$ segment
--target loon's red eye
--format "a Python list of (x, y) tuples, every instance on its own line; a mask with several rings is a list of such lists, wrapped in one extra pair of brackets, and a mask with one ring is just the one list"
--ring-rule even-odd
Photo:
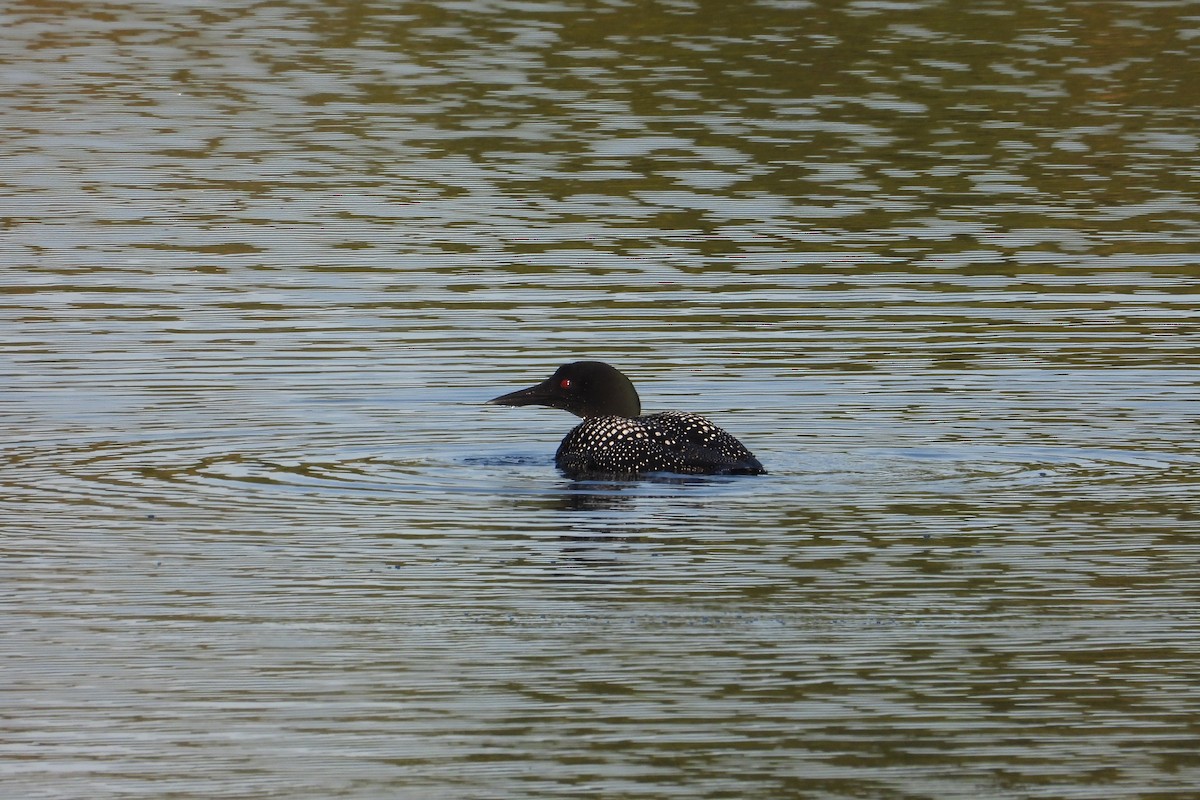
[(570, 379), (565, 378), (560, 381), (560, 388), (566, 390), (571, 388), (572, 383)]

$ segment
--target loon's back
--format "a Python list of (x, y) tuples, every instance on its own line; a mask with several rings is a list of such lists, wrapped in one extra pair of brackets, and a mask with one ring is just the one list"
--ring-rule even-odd
[(590, 417), (570, 431), (560, 446), (555, 457), (556, 466), (569, 476), (606, 475), (625, 475), (652, 472), (670, 472), (688, 474), (764, 474), (766, 470), (754, 455), (733, 436), (700, 415), (682, 412), (665, 412), (632, 418), (616, 416)]

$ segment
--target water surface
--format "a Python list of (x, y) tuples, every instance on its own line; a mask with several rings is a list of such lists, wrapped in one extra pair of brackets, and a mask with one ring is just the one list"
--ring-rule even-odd
[[(425, 797), (1188, 798), (1200, 782), (1197, 382), (1200, 377), (1199, 18), (1188, 3), (681, 3), (290, 3), (12, 3), (3, 14), (0, 380), (4, 714), (0, 715), (0, 784), (11, 797)], [(558, 411), (481, 404), (581, 357), (607, 359), (634, 377), (646, 408), (705, 412), (748, 444), (772, 472), (766, 477), (575, 483), (554, 472), (551, 455), (574, 419)]]

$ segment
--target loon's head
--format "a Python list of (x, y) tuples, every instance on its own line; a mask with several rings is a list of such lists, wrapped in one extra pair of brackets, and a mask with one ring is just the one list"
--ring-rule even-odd
[(532, 387), (507, 394), (488, 401), (491, 404), (514, 406), (539, 405), (562, 409), (581, 417), (609, 416), (636, 417), (640, 415), (640, 400), (632, 383), (625, 375), (606, 363), (595, 361), (579, 361), (560, 366), (550, 378)]

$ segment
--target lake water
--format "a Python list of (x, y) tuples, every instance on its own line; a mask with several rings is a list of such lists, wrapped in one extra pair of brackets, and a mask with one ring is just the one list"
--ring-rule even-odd
[[(1200, 80), (1200, 7), (1193, 3), (687, 2), (114, 2), (11, 2), (0, 14), (0, 248), (0, 676), (0, 787), (8, 798), (559, 798), (1195, 798), (1200, 781)], [(579, 357), (609, 360), (634, 378), (646, 409), (701, 411), (744, 441), (771, 471), (766, 477), (574, 483), (554, 471), (552, 453), (575, 419), (557, 410), (482, 405)]]

